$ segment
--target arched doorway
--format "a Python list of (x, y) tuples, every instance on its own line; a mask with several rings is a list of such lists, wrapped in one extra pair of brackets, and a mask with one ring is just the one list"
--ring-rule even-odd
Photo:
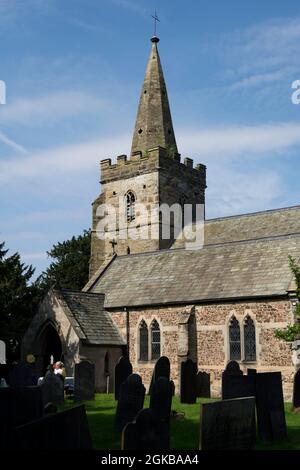
[(53, 356), (54, 362), (61, 360), (63, 360), (62, 355), (62, 346), (60, 338), (54, 326), (49, 322), (43, 329), (39, 337), (40, 352), (41, 356), (42, 374), (44, 374), (51, 361), (51, 356)]

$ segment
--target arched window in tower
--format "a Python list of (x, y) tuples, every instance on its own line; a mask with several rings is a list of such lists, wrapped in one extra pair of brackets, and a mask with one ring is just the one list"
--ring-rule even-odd
[(160, 330), (159, 324), (155, 319), (151, 324), (151, 359), (157, 359), (160, 357), (161, 351)]
[(134, 220), (135, 218), (135, 205), (136, 199), (135, 195), (132, 191), (128, 191), (126, 195), (126, 207), (127, 221), (130, 222)]
[(249, 315), (245, 318), (244, 325), (244, 360), (247, 361), (256, 361), (256, 340), (255, 325), (253, 320)]
[(148, 361), (148, 328), (146, 322), (142, 320), (139, 326), (139, 360), (142, 361)]
[(241, 358), (241, 345), (240, 326), (238, 320), (233, 316), (230, 321), (229, 328), (229, 336), (230, 356), (230, 360), (240, 360)]

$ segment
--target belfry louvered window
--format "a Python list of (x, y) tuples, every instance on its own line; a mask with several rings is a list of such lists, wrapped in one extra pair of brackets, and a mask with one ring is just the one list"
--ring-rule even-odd
[(160, 342), (160, 330), (158, 322), (154, 319), (151, 325), (151, 359), (158, 359), (160, 356), (160, 351), (161, 347)]
[(148, 361), (148, 328), (146, 322), (142, 320), (139, 327), (139, 360), (144, 361)]
[(133, 192), (132, 191), (128, 191), (126, 195), (126, 207), (127, 221), (130, 222), (134, 220), (135, 218), (135, 206), (136, 198)]
[(247, 316), (244, 322), (244, 357), (245, 361), (256, 361), (256, 341), (255, 326), (254, 322), (250, 316)]
[(241, 358), (241, 343), (240, 326), (238, 320), (233, 316), (231, 319), (229, 326), (229, 336), (230, 356), (230, 360), (240, 360)]

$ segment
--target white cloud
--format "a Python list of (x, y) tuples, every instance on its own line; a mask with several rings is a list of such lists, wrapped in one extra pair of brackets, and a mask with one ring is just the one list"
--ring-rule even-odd
[(234, 83), (231, 87), (231, 89), (236, 89), (250, 87), (258, 86), (263, 84), (270, 83), (281, 80), (285, 75), (285, 71), (284, 70), (280, 70), (280, 71), (268, 73), (260, 74), (256, 74), (243, 78), (240, 80)]
[(247, 155), (260, 154), (262, 157), (269, 152), (279, 152), (300, 144), (300, 124), (294, 123), (283, 123), (277, 124), (251, 126), (240, 126), (220, 127), (208, 129), (196, 130), (185, 130), (181, 133), (178, 133), (179, 148), (185, 149), (196, 156), (203, 157), (214, 155), (220, 160), (224, 157), (234, 158), (240, 154)]
[(60, 119), (76, 115), (81, 115), (84, 113), (92, 113), (106, 108), (108, 103), (90, 94), (77, 91), (62, 90), (50, 93), (44, 96), (19, 99), (7, 104), (1, 108), (0, 118), (0, 122), (4, 124), (16, 123), (24, 125), (35, 126), (43, 121), (52, 122), (56, 122)]

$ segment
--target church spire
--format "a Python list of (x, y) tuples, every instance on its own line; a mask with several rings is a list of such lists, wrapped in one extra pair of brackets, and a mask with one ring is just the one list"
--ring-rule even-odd
[(172, 154), (178, 153), (169, 104), (166, 87), (159, 55), (157, 45), (159, 38), (155, 36), (151, 37), (152, 47), (147, 67), (140, 98), (131, 151), (132, 155), (138, 152), (142, 152), (142, 155), (146, 155), (147, 151), (152, 148), (159, 146), (166, 148), (168, 153)]

